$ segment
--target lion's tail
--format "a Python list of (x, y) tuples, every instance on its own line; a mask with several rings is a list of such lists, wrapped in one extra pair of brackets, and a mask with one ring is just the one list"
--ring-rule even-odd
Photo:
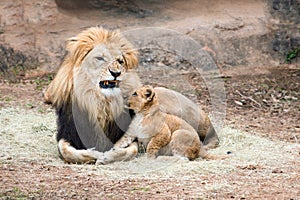
[(90, 152), (92, 151), (84, 150), (78, 150), (71, 146), (69, 142), (65, 141), (64, 139), (60, 139), (58, 143), (58, 148), (60, 155), (61, 158), (67, 162), (72, 163), (95, 163), (96, 159), (95, 156)]
[(211, 154), (204, 149), (201, 149), (199, 153), (199, 157), (204, 158), (202, 159), (213, 160), (218, 160), (225, 159), (231, 156), (229, 155), (215, 155)]

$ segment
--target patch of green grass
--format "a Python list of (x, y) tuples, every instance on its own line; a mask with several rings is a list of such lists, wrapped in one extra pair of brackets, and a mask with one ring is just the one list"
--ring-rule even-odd
[(12, 67), (9, 69), (9, 70), (13, 76), (17, 76), (22, 75), (25, 73), (25, 70), (23, 65), (16, 65)]
[(5, 97), (5, 99), (4, 100), (8, 102), (12, 101), (14, 99), (11, 97)]
[(265, 89), (269, 89), (269, 85), (264, 83), (262, 83), (261, 86), (261, 88)]
[(9, 102), (13, 100), (13, 97), (7, 96), (3, 96), (5, 97), (0, 98), (0, 102), (1, 101)]
[(286, 62), (289, 62), (293, 59), (297, 57), (300, 51), (300, 48), (296, 48), (296, 49), (289, 51), (287, 55), (286, 56)]
[(149, 188), (141, 187), (139, 188), (134, 188), (133, 187), (132, 192), (135, 191), (140, 191), (147, 192), (151, 189)]
[(200, 90), (195, 89), (194, 91), (193, 89), (193, 93), (197, 96), (201, 96), (201, 94), (202, 94)]
[(37, 90), (41, 90), (46, 86), (50, 84), (50, 83), (53, 79), (53, 75), (49, 75), (45, 78), (42, 78), (38, 77), (38, 78), (34, 80), (35, 85), (36, 83), (36, 88)]
[(43, 85), (43, 80), (39, 78), (37, 78), (34, 82), (36, 85), (36, 89), (38, 90), (42, 90), (44, 83)]
[(34, 104), (30, 103), (27, 103), (26, 106), (27, 108), (31, 108), (30, 109), (35, 107)]
[(39, 108), (38, 111), (40, 113), (45, 113), (45, 110), (43, 108)]
[(25, 200), (31, 198), (23, 192), (22, 192), (20, 188), (16, 187), (15, 187), (10, 190), (4, 191), (6, 192), (1, 192), (0, 194), (0, 198), (7, 199), (14, 199), (23, 200), (23, 199)]

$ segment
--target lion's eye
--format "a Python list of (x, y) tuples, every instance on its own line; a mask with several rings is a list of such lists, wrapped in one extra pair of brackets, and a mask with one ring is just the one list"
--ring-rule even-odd
[(133, 96), (137, 96), (137, 93), (135, 92), (131, 95)]
[(100, 61), (104, 61), (106, 60), (102, 57), (94, 57), (98, 60)]
[(123, 65), (124, 63), (125, 62), (121, 59), (119, 59), (117, 60), (119, 64)]

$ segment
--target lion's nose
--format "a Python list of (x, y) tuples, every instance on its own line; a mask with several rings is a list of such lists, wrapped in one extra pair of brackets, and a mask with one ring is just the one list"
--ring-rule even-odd
[(120, 76), (121, 74), (121, 72), (119, 71), (113, 71), (109, 69), (109, 71), (114, 78), (116, 78)]

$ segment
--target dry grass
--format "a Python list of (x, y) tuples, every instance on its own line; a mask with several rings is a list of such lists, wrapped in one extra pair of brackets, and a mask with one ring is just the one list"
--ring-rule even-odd
[[(155, 160), (149, 160), (143, 155), (129, 162), (125, 162), (115, 163), (104, 166), (82, 165), (72, 165), (79, 170), (89, 171), (96, 174), (100, 174), (112, 179), (117, 178), (169, 178), (173, 177), (190, 178), (196, 174), (213, 174), (220, 175), (232, 172), (238, 168), (260, 168), (262, 173), (275, 170), (280, 166), (285, 166), (294, 161), (299, 159), (299, 153), (300, 145), (277, 141), (273, 141), (263, 138), (245, 133), (226, 127), (220, 133), (221, 143), (220, 147), (210, 151), (215, 154), (226, 154), (229, 150), (233, 156), (225, 160), (207, 161), (200, 159), (192, 162), (188, 162), (176, 159), (172, 157), (162, 157)], [(9, 108), (0, 110), (1, 128), (1, 140), (0, 147), (2, 150), (0, 156), (1, 162), (32, 162), (37, 161), (51, 165), (65, 165), (58, 157), (54, 136), (56, 128), (55, 121), (56, 121), (54, 113), (50, 110), (45, 114), (38, 113), (34, 110), (29, 110)], [(220, 187), (216, 185), (211, 187)]]
[(249, 198), (253, 199), (270, 198), (286, 199), (294, 198), (300, 195), (299, 168), (300, 161), (299, 156), (300, 144), (277, 141), (273, 141), (226, 127), (220, 133), (221, 147), (210, 151), (215, 154), (224, 154), (228, 151), (232, 152), (232, 157), (224, 160), (208, 161), (200, 159), (190, 162), (178, 160), (173, 157), (162, 157), (155, 160), (149, 160), (143, 155), (131, 161), (115, 163), (103, 166), (87, 165), (70, 165), (66, 164), (58, 158), (56, 144), (54, 136), (56, 131), (55, 116), (53, 111), (49, 110), (43, 114), (34, 109), (29, 110), (18, 108), (2, 108), (0, 112), (1, 132), (0, 141), (0, 180), (4, 181), (0, 189), (0, 198), (9, 196), (14, 198), (25, 197), (53, 198), (54, 194), (62, 198), (76, 196), (78, 200), (87, 196), (92, 199), (110, 198), (114, 197), (118, 199), (143, 197), (164, 199), (185, 198), (221, 199), (228, 198), (234, 199)]
[(52, 111), (50, 110), (45, 114), (41, 114), (34, 110), (29, 110), (14, 108), (4, 108), (0, 110), (1, 132), (0, 138), (1, 140), (0, 146), (1, 150), (1, 162), (24, 162), (43, 161), (51, 163), (53, 162), (57, 162), (57, 159), (54, 135), (56, 130), (56, 125), (55, 123), (56, 119)]

